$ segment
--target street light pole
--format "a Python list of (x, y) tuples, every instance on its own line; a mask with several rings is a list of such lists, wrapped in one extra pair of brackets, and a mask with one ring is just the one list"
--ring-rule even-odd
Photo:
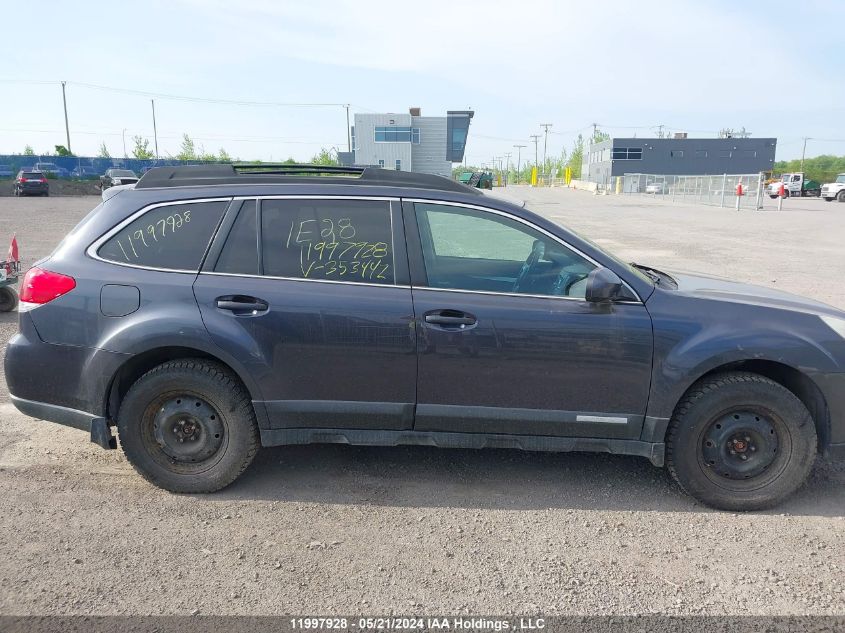
[(64, 115), (66, 130), (67, 149), (69, 153), (72, 151), (71, 148), (68, 119), (66, 99), (66, 81), (61, 81), (62, 89), (63, 103)]
[(351, 130), (350, 125), (349, 112), (350, 104), (345, 104), (346, 114), (346, 123), (348, 142), (348, 152), (352, 153), (351, 140)]
[(126, 129), (125, 127), (122, 131), (123, 150), (124, 154), (124, 158), (127, 158), (126, 146), (125, 141), (125, 135)]
[(527, 146), (525, 145), (513, 145), (514, 148), (518, 149), (518, 154), (517, 177), (517, 184), (519, 184), (521, 171), (521, 149)]
[(508, 185), (510, 166), (510, 158), (512, 154), (511, 152), (507, 152), (509, 153), (505, 153), (506, 160), (505, 165), (505, 185)]
[(154, 139), (155, 151), (156, 161), (159, 157), (159, 151), (157, 139), (157, 132), (155, 110), (155, 106), (154, 99), (151, 99), (152, 111), (152, 117), (154, 132)]
[(548, 132), (549, 128), (553, 126), (553, 124), (541, 124), (540, 127), (544, 128), (544, 164), (543, 175), (546, 176), (546, 168), (547, 146)]
[(539, 168), (538, 157), (538, 145), (539, 135), (530, 135), (530, 137), (533, 141), (535, 145), (535, 169)]

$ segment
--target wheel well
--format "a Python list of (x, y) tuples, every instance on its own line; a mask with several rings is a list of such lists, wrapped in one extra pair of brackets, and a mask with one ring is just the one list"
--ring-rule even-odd
[(116, 418), (121, 402), (133, 383), (145, 373), (155, 367), (167, 361), (182, 358), (199, 358), (213, 361), (228, 369), (236, 377), (240, 380), (239, 374), (227, 364), (211, 354), (193, 348), (181, 347), (164, 347), (151, 350), (134, 356), (120, 367), (116, 373), (107, 392), (106, 413), (110, 422)]
[(723, 373), (727, 371), (744, 371), (757, 374), (770, 379), (786, 388), (802, 401), (808, 410), (815, 424), (818, 441), (818, 449), (821, 454), (826, 450), (830, 442), (830, 417), (826, 401), (820, 389), (810, 378), (795, 368), (773, 361), (751, 359), (720, 366), (701, 376), (699, 380), (718, 373)]

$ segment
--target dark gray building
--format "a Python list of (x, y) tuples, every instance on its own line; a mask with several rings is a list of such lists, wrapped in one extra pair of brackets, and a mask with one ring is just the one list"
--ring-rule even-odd
[(584, 157), (581, 179), (593, 182), (610, 184), (614, 177), (629, 174), (703, 175), (732, 174), (751, 174), (774, 169), (776, 138), (614, 138), (590, 146)]

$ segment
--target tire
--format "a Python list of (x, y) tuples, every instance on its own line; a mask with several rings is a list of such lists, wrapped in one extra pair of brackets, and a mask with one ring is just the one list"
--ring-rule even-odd
[(837, 201), (841, 202), (845, 202), (845, 190), (843, 190), (838, 193), (836, 197)]
[(833, 201), (833, 198), (829, 197), (825, 197), (823, 198), (825, 202), (829, 202)]
[(760, 375), (746, 372), (729, 372), (708, 377), (693, 385), (678, 405), (671, 420), (667, 434), (667, 465), (674, 479), (685, 492), (707, 505), (723, 510), (744, 511), (764, 509), (780, 503), (799, 488), (809, 475), (817, 449), (815, 426), (807, 409), (795, 395), (780, 384)]
[(120, 406), (117, 426), (121, 446), (128, 460), (138, 473), (155, 486), (177, 493), (207, 493), (217, 491), (231, 484), (251, 463), (259, 447), (259, 438), (255, 415), (249, 394), (236, 376), (220, 364), (202, 359), (181, 359), (164, 363), (147, 372), (132, 385)]
[(770, 195), (770, 198), (773, 199), (777, 199), (778, 196), (776, 195)]
[(19, 300), (17, 292), (10, 286), (0, 287), (0, 312), (11, 312), (17, 308)]

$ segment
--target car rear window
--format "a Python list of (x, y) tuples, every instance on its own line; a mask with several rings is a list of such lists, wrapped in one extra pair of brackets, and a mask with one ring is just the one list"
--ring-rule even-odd
[(153, 208), (131, 222), (108, 239), (97, 252), (100, 258), (117, 263), (171, 270), (194, 271), (198, 270), (204, 254), (228, 204), (228, 201), (205, 202), (170, 204)]
[(42, 172), (24, 172), (21, 177), (27, 178), (40, 179), (44, 176)]
[(111, 173), (112, 176), (121, 177), (137, 177), (132, 171), (126, 170), (113, 170)]
[(257, 240), (256, 204), (254, 200), (244, 201), (233, 226), (227, 237), (221, 253), (213, 271), (233, 274), (257, 275), (259, 271), (258, 249)]

